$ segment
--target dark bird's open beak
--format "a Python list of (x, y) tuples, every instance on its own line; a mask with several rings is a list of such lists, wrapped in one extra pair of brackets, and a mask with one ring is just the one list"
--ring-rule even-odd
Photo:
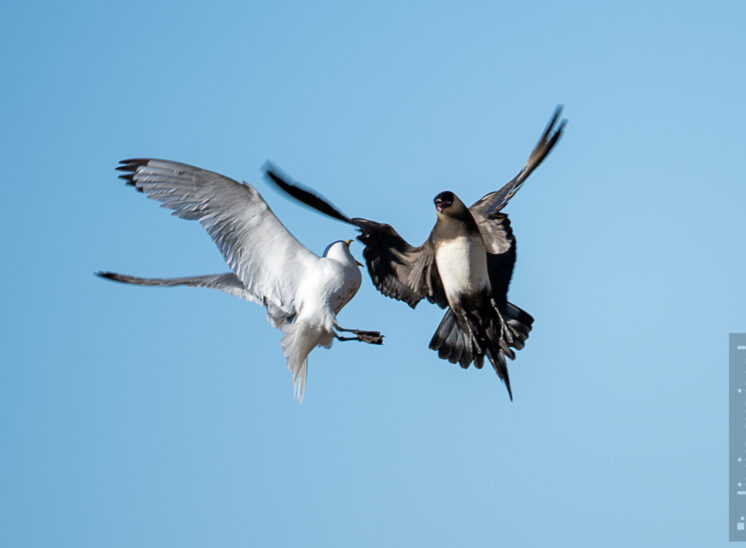
[(436, 200), (435, 203), (436, 208), (439, 213), (441, 212), (447, 207), (451, 205), (451, 203), (447, 201), (443, 200)]

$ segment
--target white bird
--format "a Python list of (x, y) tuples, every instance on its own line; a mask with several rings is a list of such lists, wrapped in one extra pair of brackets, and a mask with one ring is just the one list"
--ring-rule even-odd
[[(294, 394), (301, 402), (305, 392), (308, 354), (317, 346), (331, 347), (334, 338), (343, 341), (354, 340), (381, 345), (383, 336), (378, 332), (342, 328), (337, 323), (336, 315), (356, 294), (361, 284), (360, 264), (350, 253), (349, 246), (352, 240), (332, 242), (320, 258), (302, 245), (280, 222), (257, 191), (247, 183), (241, 183), (219, 174), (181, 163), (155, 159), (132, 159), (122, 161), (117, 169), (125, 173), (119, 177), (152, 199), (162, 202), (162, 206), (174, 210), (173, 214), (185, 219), (198, 220), (216, 243), (232, 272), (203, 276), (172, 278), (145, 278), (98, 271), (97, 276), (125, 283), (154, 286), (193, 286), (214, 288), (266, 307), (269, 322), (285, 334), (281, 342), (293, 378)], [(341, 337), (336, 331), (351, 332), (355, 337)]]

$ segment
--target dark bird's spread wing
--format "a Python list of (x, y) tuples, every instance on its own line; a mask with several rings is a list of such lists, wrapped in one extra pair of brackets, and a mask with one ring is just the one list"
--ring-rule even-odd
[[(448, 305), (434, 258), (434, 249), (429, 240), (419, 247), (412, 247), (390, 225), (359, 218), (349, 218), (328, 202), (313, 192), (297, 184), (268, 162), (264, 168), (267, 177), (285, 192), (306, 205), (336, 219), (358, 227), (362, 233), (358, 238), (365, 246), (364, 254), (370, 276), (378, 289), (385, 295), (405, 302), (414, 308), (423, 297), (445, 309)], [(500, 212), (520, 188), (529, 175), (541, 164), (560, 138), (566, 121), (558, 122), (562, 109), (559, 105), (525, 165), (516, 176), (499, 190), (489, 193), (472, 205), (470, 210), (481, 231), (488, 255), (488, 267), (494, 295), (497, 301), (507, 303), (506, 296), (516, 258), (515, 241), (508, 216)]]
[(562, 135), (567, 120), (563, 120), (557, 125), (562, 108), (558, 106), (540, 139), (530, 155), (526, 164), (514, 178), (498, 190), (487, 194), (469, 208), (480, 229), (488, 254), (488, 267), (494, 294), (499, 300), (506, 296), (516, 258), (515, 238), (507, 215), (500, 212), (521, 187), (523, 183), (548, 155)]
[(413, 308), (424, 298), (442, 308), (446, 308), (448, 304), (435, 261), (434, 249), (429, 239), (419, 247), (410, 246), (390, 225), (357, 218), (351, 220), (361, 229), (361, 235), (357, 238), (366, 246), (363, 253), (367, 264), (369, 273), (374, 284), (384, 295), (403, 301)]
[(487, 194), (470, 207), (473, 216), (477, 217), (488, 218), (500, 211), (517, 192), (528, 177), (542, 162), (550, 152), (561, 136), (567, 120), (562, 120), (557, 128), (555, 128), (563, 107), (557, 106), (552, 118), (546, 128), (525, 165), (514, 178), (498, 190)]
[(448, 309), (429, 345), (442, 358), (466, 368), (473, 362), (479, 369), (487, 356), (500, 378), (504, 380), (512, 401), (506, 358), (515, 359), (514, 349), (523, 349), (534, 321), (531, 315), (507, 301), (507, 295), (516, 259), (516, 243), (509, 218), (502, 210), (530, 175), (548, 155), (561, 137), (566, 121), (558, 122), (561, 112), (561, 105), (556, 110), (525, 165), (514, 178), (498, 190), (487, 194), (471, 206), (470, 211), (479, 228), (487, 253), (487, 268), (492, 288), (492, 302), (485, 298), (482, 304), (460, 313), (476, 320), (467, 331), (448, 304), (435, 260), (434, 246), (430, 238), (420, 247), (412, 247), (390, 225), (359, 218), (349, 218), (316, 194), (293, 183), (271, 165), (265, 166), (266, 176), (285, 192), (308, 206), (334, 218), (357, 227), (362, 234), (357, 238), (365, 245), (364, 254), (371, 279), (380, 292), (385, 295), (405, 302), (414, 308), (423, 298)]
[(490, 281), (495, 299), (498, 304), (503, 305), (507, 302), (507, 294), (516, 261), (516, 241), (507, 214), (497, 213), (492, 219), (477, 221), (487, 250), (487, 265)]
[(355, 226), (360, 230), (361, 234), (358, 238), (365, 246), (364, 255), (369, 273), (374, 284), (382, 294), (403, 301), (413, 308), (424, 298), (444, 308), (448, 305), (434, 258), (434, 250), (429, 240), (419, 247), (410, 246), (390, 225), (359, 218), (349, 218), (321, 197), (293, 181), (271, 164), (265, 164), (265, 173), (268, 178), (286, 193), (308, 206), (331, 217)]

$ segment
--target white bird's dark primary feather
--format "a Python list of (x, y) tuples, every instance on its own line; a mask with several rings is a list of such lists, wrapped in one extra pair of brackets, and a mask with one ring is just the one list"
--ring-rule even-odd
[[(129, 284), (166, 287), (187, 286), (214, 288), (265, 306), (271, 323), (285, 333), (282, 344), (298, 397), (302, 400), (305, 388), (308, 354), (317, 346), (330, 347), (334, 338), (381, 344), (381, 333), (343, 329), (336, 323), (336, 313), (356, 294), (361, 282), (360, 272), (346, 242), (333, 242), (321, 258), (307, 249), (282, 225), (256, 190), (246, 183), (241, 183), (219, 174), (182, 163), (156, 159), (133, 159), (122, 161), (117, 169), (124, 172), (120, 177), (150, 198), (173, 210), (173, 214), (185, 219), (199, 221), (214, 241), (233, 272), (213, 275), (175, 278), (145, 278), (108, 272), (96, 273), (101, 277)], [(356, 337), (339, 337), (335, 330), (355, 332)]]
[(240, 281), (233, 272), (221, 274), (188, 277), (166, 278), (146, 278), (110, 272), (101, 271), (94, 273), (99, 277), (123, 283), (138, 285), (161, 287), (167, 287), (184, 286), (213, 288), (249, 301), (253, 300), (251, 296)]
[[(534, 319), (527, 313), (506, 300), (516, 258), (516, 242), (508, 217), (501, 211), (530, 175), (548, 155), (561, 137), (566, 121), (558, 122), (563, 107), (558, 106), (525, 165), (514, 178), (497, 191), (490, 192), (468, 208), (468, 214), (482, 238), (486, 255), (486, 274), (489, 278), (490, 298), (500, 318), (485, 319), (493, 313), (485, 309), (480, 309), (488, 336), (483, 333), (480, 337), (500, 337), (500, 345), (493, 348), (491, 359), (499, 375), (505, 382), (510, 394), (510, 387), (505, 357), (515, 357), (511, 348), (520, 349), (524, 346)], [(358, 239), (365, 244), (364, 256), (371, 279), (379, 291), (385, 295), (405, 302), (413, 308), (424, 298), (443, 308), (450, 306), (436, 258), (433, 234), (420, 247), (413, 246), (404, 240), (390, 225), (359, 218), (350, 218), (309, 189), (304, 188), (269, 163), (264, 165), (267, 177), (289, 195), (322, 213), (357, 227), (361, 233)], [(481, 368), (485, 350), (477, 348), (472, 336), (464, 332), (466, 316), (454, 316), (453, 310), (449, 309), (430, 343), (430, 348), (437, 350), (440, 357), (467, 368), (472, 361)], [(450, 270), (446, 275), (458, 280), (464, 277), (450, 266), (450, 252), (440, 258)], [(464, 248), (465, 260), (472, 261), (469, 249)]]

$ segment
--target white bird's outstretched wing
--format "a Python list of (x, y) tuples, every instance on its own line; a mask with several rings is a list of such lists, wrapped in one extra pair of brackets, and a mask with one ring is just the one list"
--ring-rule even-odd
[(162, 202), (162, 206), (174, 210), (173, 214), (185, 219), (198, 220), (207, 231), (220, 250), (225, 260), (248, 292), (247, 298), (266, 306), (274, 322), (296, 315), (297, 292), (302, 277), (308, 274), (308, 270), (318, 268), (319, 258), (300, 243), (275, 216), (259, 193), (251, 186), (216, 173), (185, 164), (157, 159), (131, 159), (122, 161), (117, 169), (124, 172), (120, 177), (152, 199)]
[(185, 286), (213, 288), (246, 300), (253, 301), (253, 297), (249, 295), (244, 286), (233, 272), (221, 274), (168, 278), (149, 278), (129, 275), (106, 271), (99, 271), (94, 274), (99, 277), (123, 283), (146, 286), (165, 287)]

